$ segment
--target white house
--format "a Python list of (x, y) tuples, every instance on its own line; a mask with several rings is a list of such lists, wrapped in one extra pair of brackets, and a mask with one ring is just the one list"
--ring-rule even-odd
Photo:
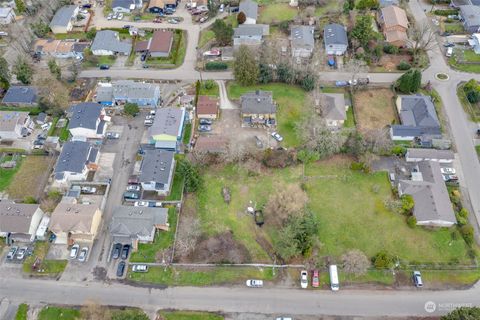
[(54, 34), (59, 34), (66, 33), (72, 30), (73, 26), (73, 21), (79, 13), (79, 7), (75, 5), (67, 5), (69, 6), (64, 6), (59, 9), (55, 14), (50, 23), (50, 28)]
[(1, 8), (0, 9), (0, 24), (3, 25), (7, 25), (14, 21), (15, 21), (15, 13), (13, 9), (14, 8), (7, 7), (3, 7)]
[(36, 232), (44, 213), (38, 204), (29, 204), (17, 203), (6, 201), (2, 201), (0, 204), (0, 237), (5, 237), (10, 236), (9, 240), (25, 242), (26, 241), (34, 241)]
[(68, 126), (69, 131), (73, 137), (83, 137), (89, 139), (100, 139), (105, 136), (106, 126), (107, 122), (111, 119), (106, 114), (103, 105), (97, 103), (83, 102), (72, 106), (69, 111), (70, 119)]
[(28, 112), (6, 111), (0, 111), (0, 140), (15, 140), (22, 137), (25, 137), (33, 130), (34, 124), (29, 116)]
[(90, 170), (94, 171), (98, 168), (97, 163), (99, 150), (93, 147), (90, 143), (81, 141), (69, 141), (64, 144), (56, 164), (54, 172), (55, 178), (55, 182), (58, 184), (63, 185), (71, 181), (85, 181)]
[(405, 157), (407, 162), (434, 161), (440, 163), (452, 163), (455, 157), (453, 151), (449, 150), (423, 149), (425, 148), (408, 148)]
[(295, 58), (309, 58), (312, 54), (315, 45), (314, 38), (314, 27), (310, 26), (294, 26), (291, 30), (291, 46), (292, 56)]
[(240, 2), (239, 8), (239, 12), (243, 12), (245, 14), (246, 18), (244, 24), (256, 24), (256, 22), (258, 14), (258, 4), (255, 2), (251, 0), (244, 0)]

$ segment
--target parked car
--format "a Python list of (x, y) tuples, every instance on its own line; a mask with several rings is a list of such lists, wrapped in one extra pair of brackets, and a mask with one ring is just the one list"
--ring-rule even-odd
[(130, 245), (126, 244), (124, 245), (123, 246), (121, 255), (121, 259), (126, 260), (128, 257), (130, 249)]
[(444, 42), (444, 47), (448, 47), (446, 48), (450, 47), (454, 47), (455, 45), (455, 44), (450, 42), (446, 42), (445, 44)]
[(423, 287), (423, 284), (420, 271), (413, 271), (413, 280), (414, 284), (417, 288), (422, 287)]
[(112, 20), (113, 16), (112, 12), (111, 14), (110, 12), (107, 16), (107, 20)]
[(121, 28), (125, 29), (129, 29), (133, 26), (129, 25), (125, 25)]
[(201, 132), (210, 132), (211, 130), (211, 126), (207, 125), (201, 125), (198, 127), (198, 131)]
[(118, 259), (120, 257), (120, 253), (122, 248), (122, 245), (120, 243), (116, 243), (113, 248), (112, 253), (112, 258), (114, 259)]
[(279, 142), (283, 141), (283, 137), (278, 133), (276, 132), (272, 132), (271, 135), (275, 140)]
[(118, 19), (119, 15), (119, 13), (114, 13), (112, 17), (112, 19)]
[(454, 175), (442, 175), (443, 179), (445, 182), (449, 182), (458, 181), (458, 176)]
[(147, 126), (151, 126), (153, 125), (153, 121), (152, 119), (148, 119), (144, 121), (144, 125)]
[(149, 202), (147, 201), (135, 201), (134, 204), (134, 206), (139, 207), (147, 207), (149, 206)]
[(98, 67), (102, 70), (107, 70), (111, 67), (109, 65), (103, 64)]
[(12, 246), (8, 252), (7, 257), (5, 257), (9, 260), (13, 260), (18, 249), (18, 247), (16, 246)]
[(118, 20), (122, 20), (124, 16), (123, 13), (120, 13), (117, 18)]
[(141, 264), (137, 264), (133, 266), (132, 269), (133, 272), (148, 272), (148, 265)]
[(336, 81), (335, 84), (337, 87), (344, 87), (348, 85), (348, 82), (346, 81)]
[(454, 168), (446, 167), (441, 167), (441, 173), (444, 174), (455, 174), (456, 172)]
[(25, 257), (27, 249), (26, 247), (24, 247), (20, 248), (17, 252), (16, 257), (17, 260), (23, 260)]
[(301, 288), (306, 289), (308, 286), (308, 272), (306, 270), (302, 270), (301, 273), (301, 278), (300, 280)]
[(246, 281), (246, 286), (249, 287), (258, 288), (263, 287), (263, 280), (259, 280), (251, 279)]
[(178, 24), (179, 23), (178, 20), (174, 19), (168, 19), (168, 21), (167, 19), (168, 23), (173, 24)]
[(219, 12), (222, 13), (224, 12), (224, 7), (226, 6), (222, 3), (219, 8)]
[(120, 135), (119, 133), (113, 132), (107, 132), (106, 135), (107, 139), (119, 139)]
[(156, 110), (150, 110), (149, 114), (152, 115), (154, 115), (155, 117), (156, 113)]
[(208, 19), (208, 17), (201, 17), (199, 21), (201, 23), (203, 23), (207, 21)]
[(451, 57), (453, 54), (453, 49), (454, 48), (450, 47), (448, 49), (447, 47), (446, 54), (445, 52), (446, 57)]
[(134, 175), (130, 176), (128, 180), (128, 184), (139, 184), (139, 180), (138, 176)]
[(80, 248), (79, 245), (80, 244), (74, 244), (71, 249), (70, 251), (69, 258), (72, 259), (76, 259)]
[(212, 125), (213, 123), (214, 122), (210, 119), (205, 119), (201, 118), (203, 119), (199, 119), (199, 124), (202, 125)]
[(312, 287), (316, 288), (319, 287), (319, 271), (315, 269), (314, 271), (313, 269), (312, 280)]
[(119, 277), (123, 277), (124, 272), (125, 268), (126, 265), (124, 261), (121, 261), (118, 265), (116, 274), (118, 278)]
[(123, 199), (130, 200), (135, 200), (140, 198), (140, 194), (138, 192), (132, 191), (128, 191), (126, 192), (125, 192), (123, 196), (125, 198)]
[(89, 248), (87, 247), (83, 247), (80, 251), (80, 253), (78, 257), (78, 260), (81, 262), (85, 262), (87, 257)]
[(147, 115), (145, 119), (148, 120), (153, 120), (155, 117), (155, 115), (154, 115), (148, 114), (150, 115)]
[(140, 185), (128, 185), (126, 188), (127, 191), (140, 191), (141, 189)]
[(92, 194), (96, 193), (97, 189), (94, 187), (88, 186), (84, 186), (86, 187), (81, 187), (81, 192), (84, 193), (88, 194)]

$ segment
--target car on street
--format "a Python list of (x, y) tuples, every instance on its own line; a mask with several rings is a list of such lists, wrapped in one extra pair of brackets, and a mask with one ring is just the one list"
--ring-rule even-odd
[(130, 249), (130, 245), (126, 244), (124, 245), (123, 246), (121, 255), (121, 259), (126, 260), (128, 257)]
[(121, 28), (125, 29), (129, 29), (133, 26), (129, 25), (125, 25)]
[(13, 260), (18, 249), (18, 247), (16, 246), (12, 246), (8, 252), (7, 257), (5, 257), (9, 260)]
[(106, 64), (103, 64), (98, 67), (102, 70), (107, 70), (111, 67), (110, 66)]
[(120, 135), (119, 133), (115, 132), (107, 132), (106, 135), (107, 139), (119, 139)]
[(132, 270), (134, 272), (148, 272), (148, 265), (140, 264), (135, 264), (137, 265), (133, 265)]
[(458, 181), (458, 176), (454, 175), (444, 175), (442, 176), (444, 181), (447, 182), (451, 182)]
[(123, 13), (119, 13), (118, 17), (117, 18), (118, 20), (122, 20), (124, 16)]
[(79, 244), (74, 244), (71, 249), (70, 251), (69, 258), (72, 259), (76, 259), (80, 248)]
[(415, 287), (419, 288), (422, 287), (423, 287), (423, 283), (420, 271), (413, 271), (413, 280)]
[(450, 47), (454, 47), (455, 45), (456, 44), (449, 42), (445, 42), (443, 46), (449, 48)]
[(171, 24), (178, 24), (179, 23), (178, 20), (174, 19), (168, 19), (167, 22)]
[(313, 269), (312, 278), (312, 287), (316, 288), (319, 287), (319, 271), (315, 269), (314, 271)]
[(201, 132), (210, 132), (211, 130), (211, 126), (207, 125), (201, 125), (198, 127), (198, 131)]
[(92, 194), (96, 193), (97, 189), (94, 187), (88, 186), (84, 186), (86, 187), (81, 187), (81, 192), (87, 194)]
[(152, 115), (154, 115), (155, 117), (156, 113), (156, 110), (150, 110), (149, 114)]
[(203, 119), (199, 119), (199, 124), (202, 125), (212, 125), (213, 121), (211, 119), (207, 119), (201, 118)]
[(246, 281), (246, 285), (247, 287), (258, 288), (263, 287), (263, 280), (260, 280), (250, 279)]
[(152, 126), (153, 124), (153, 120), (151, 119), (147, 119), (144, 121), (144, 125), (147, 126)]
[(113, 16), (113, 13), (109, 13), (107, 16), (107, 20), (112, 20)]
[(126, 191), (128, 192), (124, 192), (123, 196), (125, 200), (135, 200), (140, 198), (140, 194), (138, 192), (132, 191)]
[(127, 191), (140, 191), (141, 189), (140, 185), (128, 185), (126, 188)]
[(118, 265), (116, 274), (118, 278), (119, 277), (123, 277), (124, 271), (125, 271), (125, 267), (126, 265), (124, 261), (121, 261)]
[(448, 47), (445, 54), (447, 58), (448, 57), (451, 57), (453, 54), (453, 49), (452, 47)]
[(149, 202), (147, 201), (135, 201), (134, 204), (135, 207), (147, 207), (149, 206)]
[(80, 251), (80, 253), (78, 257), (78, 260), (81, 262), (85, 262), (87, 257), (89, 248), (87, 247), (83, 247)]
[(119, 243), (116, 243), (113, 248), (112, 253), (112, 258), (114, 259), (118, 259), (120, 256), (121, 251), (122, 247), (123, 246)]
[(283, 137), (278, 133), (276, 132), (272, 132), (271, 135), (275, 140), (279, 142), (283, 141)]
[(150, 114), (146, 116), (145, 119), (148, 120), (153, 120), (155, 117), (155, 115), (152, 115)]
[(446, 167), (442, 167), (441, 169), (441, 173), (443, 174), (450, 175), (450, 174), (454, 175), (456, 172), (454, 168)]
[(308, 272), (306, 270), (302, 270), (301, 272), (301, 276), (300, 280), (301, 288), (306, 289), (308, 286)]

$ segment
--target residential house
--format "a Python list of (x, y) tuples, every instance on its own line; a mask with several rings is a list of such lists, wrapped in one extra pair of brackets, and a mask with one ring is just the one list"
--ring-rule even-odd
[(66, 33), (71, 31), (73, 27), (73, 21), (79, 13), (79, 7), (75, 5), (68, 5), (60, 8), (55, 14), (50, 23), (50, 28), (54, 34), (59, 34)]
[(275, 103), (273, 100), (273, 93), (268, 91), (260, 91), (256, 91), (247, 93), (241, 96), (241, 113), (242, 125), (250, 126), (259, 125), (268, 125), (266, 126), (276, 125), (276, 110), (277, 108)]
[(182, 138), (183, 129), (186, 116), (186, 112), (185, 108), (180, 108), (169, 107), (157, 109), (153, 125), (148, 129), (149, 143), (155, 145), (156, 148), (168, 150), (177, 150)]
[(163, 13), (165, 6), (164, 1), (162, 0), (150, 0), (147, 8), (150, 13)]
[(169, 231), (168, 214), (168, 208), (123, 206), (118, 206), (113, 209), (112, 219), (109, 228), (110, 233), (115, 243), (131, 244), (133, 251), (137, 251), (139, 243), (153, 243), (157, 230), (165, 231)]
[(96, 103), (88, 102), (84, 102), (72, 106), (69, 110), (70, 118), (68, 125), (68, 129), (73, 137), (83, 137), (89, 139), (96, 139), (103, 138), (105, 135), (107, 121), (110, 118), (106, 116), (105, 110), (103, 105)]
[(38, 91), (36, 87), (30, 86), (10, 86), (2, 100), (3, 104), (11, 106), (36, 106), (38, 101)]
[(34, 121), (35, 121), (36, 124), (40, 125), (45, 124), (48, 117), (48, 115), (46, 113), (42, 112), (40, 112), (37, 116)]
[(348, 47), (348, 40), (346, 31), (344, 26), (339, 24), (333, 23), (334, 24), (329, 24), (324, 27), (324, 44), (327, 55), (335, 55), (339, 56), (344, 55)]
[(449, 150), (423, 149), (425, 148), (408, 148), (405, 157), (406, 161), (409, 162), (433, 161), (440, 163), (452, 163), (455, 157), (453, 151)]
[(256, 22), (258, 14), (258, 4), (255, 2), (251, 0), (244, 0), (240, 2), (239, 8), (239, 12), (243, 12), (245, 14), (246, 18), (244, 24), (256, 24)]
[(7, 25), (15, 21), (15, 13), (13, 8), (7, 7), (1, 7), (0, 10), (0, 25)]
[(385, 37), (388, 43), (398, 47), (405, 47), (407, 43), (408, 35), (407, 37), (408, 21), (406, 14), (404, 10), (397, 6), (391, 5), (381, 9), (380, 22), (382, 26), (382, 30)]
[(460, 12), (459, 13), (463, 22), (464, 29), (469, 33), (475, 33), (480, 31), (480, 7), (476, 5), (462, 5), (458, 8), (460, 8)]
[(174, 156), (176, 152), (172, 151), (159, 149), (151, 149), (144, 152), (140, 170), (139, 180), (142, 186), (145, 191), (154, 191), (161, 195), (169, 195), (174, 175), (175, 161)]
[(476, 54), (480, 54), (480, 33), (473, 33), (469, 39), (468, 38), (468, 43)]
[(218, 97), (200, 95), (198, 98), (196, 109), (197, 118), (216, 119), (219, 117), (219, 105), (220, 103)]
[(221, 60), (224, 61), (233, 61), (234, 59), (234, 48), (230, 46), (226, 47), (222, 47), (221, 50)]
[(125, 41), (121, 41), (118, 32), (110, 30), (102, 30), (97, 32), (91, 47), (92, 53), (95, 55), (103, 56), (110, 55), (115, 55), (119, 54), (124, 55), (129, 55), (131, 51), (132, 47), (131, 43)]
[(380, 0), (379, 2), (380, 8), (382, 8), (393, 5), (398, 6), (400, 1), (398, 0)]
[(92, 243), (95, 238), (96, 237), (101, 220), (102, 214), (98, 203), (86, 202), (88, 203), (79, 202), (74, 198), (63, 199), (57, 206), (51, 214), (49, 230), (56, 235), (55, 244), (72, 244), (76, 242), (85, 242)]
[(147, 107), (156, 108), (161, 101), (161, 96), (160, 87), (153, 83), (136, 82), (132, 80), (120, 80), (110, 83), (99, 83), (96, 92), (95, 101), (103, 105), (111, 106), (124, 104), (128, 102), (138, 104), (139, 107)]
[(417, 138), (423, 138), (427, 137), (436, 138), (441, 138), (441, 130), (439, 121), (432, 101), (430, 97), (422, 95), (401, 95), (397, 97), (396, 104), (402, 125), (392, 125), (390, 132), (392, 140), (406, 140), (411, 141)]
[(89, 42), (80, 42), (76, 40), (67, 40), (45, 39), (38, 39), (34, 45), (34, 52), (38, 55), (45, 56), (49, 56), (54, 58), (63, 59), (71, 58), (82, 59), (83, 57), (83, 50), (89, 46)]
[(54, 171), (55, 182), (58, 184), (63, 185), (71, 181), (86, 181), (89, 171), (96, 171), (98, 168), (97, 162), (99, 150), (93, 147), (90, 143), (81, 141), (69, 141), (64, 144), (61, 152), (58, 158)]
[(327, 127), (334, 129), (341, 128), (343, 125), (347, 117), (346, 112), (348, 108), (345, 101), (344, 94), (328, 93), (330, 94), (324, 94), (324, 99), (325, 99), (323, 108), (322, 113), (322, 117), (325, 119)]
[(291, 34), (290, 36), (292, 56), (295, 58), (307, 58), (311, 57), (314, 47), (315, 43), (314, 38), (314, 27), (310, 26), (293, 26), (291, 30)]
[(174, 36), (173, 32), (170, 30), (163, 29), (159, 30), (156, 30), (151, 38), (147, 40), (137, 42), (135, 48), (135, 52), (141, 52), (147, 54), (152, 57), (167, 57), (170, 55), (172, 48)]
[(258, 24), (249, 25), (243, 24), (238, 26), (238, 27), (234, 29), (234, 34), (233, 38), (234, 48), (236, 50), (242, 45), (257, 47), (261, 45), (263, 41), (263, 38), (269, 34), (269, 25), (264, 25)]
[(107, 106), (112, 106), (116, 103), (114, 102), (113, 89), (113, 83), (109, 82), (105, 83), (99, 82), (96, 88), (96, 92), (94, 96), (94, 101), (100, 104)]
[(118, 13), (130, 13), (134, 10), (137, 9), (141, 9), (143, 4), (141, 0), (113, 0), (112, 3), (112, 11)]
[(15, 140), (22, 137), (27, 137), (28, 133), (32, 131), (34, 126), (33, 122), (29, 116), (29, 112), (5, 111), (0, 111), (0, 140)]
[(414, 206), (413, 213), (417, 221), (417, 225), (440, 227), (448, 227), (453, 226), (456, 222), (456, 218), (450, 201), (449, 194), (442, 176), (439, 163), (434, 161), (418, 162), (416, 171), (412, 172), (412, 180), (400, 180), (398, 188), (400, 196), (404, 194), (408, 194), (412, 196), (414, 201)]
[(16, 203), (3, 200), (0, 203), (0, 236), (5, 238), (9, 237), (8, 241), (30, 242), (35, 240), (35, 236), (36, 232), (44, 213), (38, 204), (30, 204)]

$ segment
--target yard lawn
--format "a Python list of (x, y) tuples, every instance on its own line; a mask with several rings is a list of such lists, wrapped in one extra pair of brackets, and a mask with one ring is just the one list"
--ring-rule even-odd
[(219, 87), (217, 82), (213, 81), (213, 87), (210, 89), (205, 88), (205, 83), (203, 83), (200, 87), (199, 95), (201, 95), (214, 96), (219, 97)]
[(346, 114), (347, 116), (346, 120), (344, 123), (344, 127), (347, 128), (354, 128), (355, 126), (355, 120), (353, 111), (353, 107), (351, 105), (347, 110)]
[(169, 231), (156, 231), (154, 242), (152, 244), (148, 244), (140, 243), (138, 246), (138, 251), (132, 253), (130, 258), (130, 262), (152, 262), (161, 261), (161, 257), (157, 257), (157, 253), (168, 248), (173, 245), (177, 223), (178, 216), (174, 207), (169, 208), (169, 214), (168, 221), (170, 225)]
[(477, 155), (480, 157), (480, 145), (476, 145), (475, 147)]
[(274, 4), (271, 4), (261, 7), (259, 11), (259, 23), (268, 24), (277, 23), (285, 21), (290, 21), (294, 19), (298, 12), (298, 10), (290, 6), (286, 3), (278, 3)]
[(73, 33), (55, 34), (54, 33), (54, 38), (58, 40), (74, 39), (83, 40), (87, 40), (85, 32), (71, 32)]
[(16, 317), (15, 315), (15, 320), (27, 320), (28, 305), (24, 303), (23, 303), (21, 304), (20, 304), (17, 310)]
[(208, 29), (205, 29), (200, 32), (200, 34), (198, 46), (199, 48), (203, 48), (209, 41), (214, 39), (215, 38), (215, 34), (212, 30)]
[(97, 67), (101, 65), (108, 65), (110, 66), (114, 64), (116, 60), (116, 56), (94, 56), (92, 55), (91, 57), (86, 55), (82, 65), (84, 67), (90, 68)]
[[(357, 276), (353, 274), (346, 273), (339, 269), (339, 281), (341, 286), (370, 283), (368, 284), (393, 285), (395, 281), (395, 279), (391, 271), (392, 270), (376, 270), (372, 269), (368, 270), (366, 274)], [(330, 288), (330, 280), (328, 270), (320, 270), (319, 275), (320, 288)], [(298, 272), (298, 269), (293, 271)]]
[[(49, 173), (48, 171), (50, 163), (53, 159), (48, 156), (39, 156), (32, 155), (24, 157), (18, 171), (15, 175), (11, 184), (7, 187), (7, 192), (12, 199), (23, 199), (26, 197), (30, 197), (37, 198), (40, 194), (44, 187), (45, 179)], [(1, 174), (2, 178), (3, 180), (3, 174)]]
[(166, 201), (179, 201), (182, 199), (182, 195), (184, 184), (184, 180), (183, 176), (178, 173), (179, 167), (177, 165), (176, 170), (174, 177), (173, 183), (170, 194), (166, 197), (165, 198)]
[(277, 127), (278, 131), (284, 138), (283, 144), (287, 147), (294, 147), (300, 145), (299, 139), (295, 132), (295, 123), (300, 120), (300, 118), (304, 112), (305, 105), (304, 105), (306, 94), (304, 90), (299, 87), (280, 83), (274, 83), (270, 84), (245, 87), (239, 85), (234, 82), (229, 82), (227, 88), (229, 98), (238, 100), (243, 93), (259, 90), (273, 91), (273, 98), (277, 103), (278, 108), (277, 111)]
[(222, 316), (217, 314), (205, 312), (183, 311), (161, 311), (157, 314), (159, 314), (161, 318), (159, 319), (164, 320), (222, 320), (225, 318)]
[(128, 279), (144, 283), (152, 283), (173, 286), (206, 286), (228, 284), (236, 283), (240, 284), (249, 279), (256, 279), (271, 280), (275, 279), (271, 268), (238, 267), (217, 267), (197, 269), (177, 268), (169, 267), (165, 269), (164, 267), (155, 266), (149, 268), (148, 273), (138, 273), (128, 272)]
[[(14, 168), (8, 169), (0, 168), (0, 191), (3, 191), (7, 189), (11, 186), (11, 184), (14, 179), (16, 174), (19, 170), (19, 168), (21, 168), (22, 157), (21, 156), (17, 158), (17, 160), (16, 167)], [(2, 162), (10, 161), (13, 157), (3, 157)]]
[(366, 90), (362, 91), (358, 90), (354, 95), (354, 111), (358, 126), (360, 130), (379, 129), (396, 122), (395, 106), (393, 100), (394, 92), (389, 89), (377, 89), (373, 90)]
[[(67, 260), (45, 260), (49, 247), (49, 243), (45, 241), (36, 241), (34, 251), (32, 255), (26, 258), (23, 264), (23, 272), (37, 276), (57, 276), (63, 272), (67, 264)], [(37, 267), (37, 271), (32, 270), (32, 266), (38, 257), (42, 261), (39, 267)]]
[(449, 32), (455, 34), (461, 34), (466, 33), (462, 24), (458, 22), (455, 23), (444, 23), (444, 30), (445, 32)]
[(319, 6), (315, 8), (315, 15), (316, 17), (320, 17), (324, 16), (327, 12), (333, 10), (338, 9), (338, 2), (333, 0), (329, 0), (325, 5)]
[[(471, 121), (478, 122), (480, 122), (480, 105), (476, 104), (472, 105), (468, 100), (463, 90), (463, 85), (459, 85), (457, 89), (457, 95), (465, 111), (469, 116)], [(480, 69), (479, 67), (479, 71), (480, 73)]]
[(188, 145), (190, 141), (192, 128), (192, 124), (191, 123), (187, 123), (184, 128), (183, 137), (183, 139), (182, 140), (184, 145)]
[(75, 320), (80, 319), (80, 311), (75, 309), (47, 306), (42, 309), (38, 315), (38, 320)]
[(425, 284), (429, 284), (452, 285), (469, 286), (475, 284), (480, 278), (480, 268), (475, 270), (422, 270), (421, 272), (423, 281)]

